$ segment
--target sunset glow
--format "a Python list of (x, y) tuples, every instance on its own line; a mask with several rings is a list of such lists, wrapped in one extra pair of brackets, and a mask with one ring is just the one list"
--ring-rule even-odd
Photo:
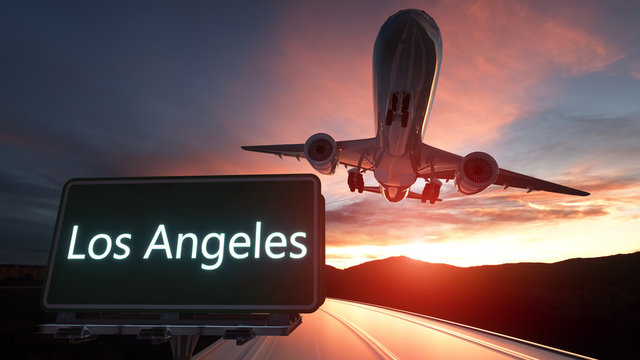
[[(3, 39), (3, 47), (12, 50), (3, 71), (2, 155), (3, 202), (4, 225), (0, 262), (42, 262), (46, 257), (61, 187), (68, 178), (95, 176), (261, 174), (314, 172), (307, 162), (241, 151), (240, 145), (303, 143), (313, 133), (326, 132), (341, 141), (375, 136), (372, 90), (372, 49), (379, 28), (390, 15), (402, 8), (423, 8), (437, 21), (443, 37), (443, 61), (424, 142), (462, 156), (472, 151), (486, 151), (498, 161), (498, 166), (590, 192), (587, 198), (493, 187), (473, 196), (458, 195), (451, 181), (443, 185), (440, 204), (430, 205), (411, 200), (390, 204), (379, 195), (349, 193), (346, 170), (341, 166), (333, 176), (319, 175), (326, 204), (326, 263), (341, 268), (392, 255), (463, 266), (517, 262), (553, 262), (576, 257), (590, 257), (640, 251), (640, 142), (640, 103), (640, 29), (637, 4), (565, 1), (406, 1), (371, 4), (367, 2), (279, 2), (271, 7), (209, 9), (184, 15), (135, 9), (124, 15), (113, 9), (102, 15), (88, 11), (64, 16), (40, 15), (18, 8), (15, 23), (21, 41)], [(375, 185), (373, 174), (365, 173), (365, 185)], [(32, 31), (29, 24), (42, 23), (47, 30)], [(413, 191), (422, 190), (423, 180), (418, 180)], [(59, 29), (46, 38), (48, 29)]]

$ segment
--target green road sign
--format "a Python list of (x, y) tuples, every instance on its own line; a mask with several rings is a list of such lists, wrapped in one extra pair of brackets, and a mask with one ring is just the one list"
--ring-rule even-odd
[(310, 174), (285, 175), (127, 178), (95, 179), (71, 179), (64, 187), (53, 239), (46, 282), (43, 292), (43, 305), (46, 309), (61, 311), (83, 310), (144, 311), (166, 311), (313, 312), (324, 302), (324, 199), (321, 194), (319, 178)]

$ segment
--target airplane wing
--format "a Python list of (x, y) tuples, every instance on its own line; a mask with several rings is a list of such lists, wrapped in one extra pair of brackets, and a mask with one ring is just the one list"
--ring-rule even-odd
[(247, 146), (241, 146), (242, 150), (257, 152), (268, 153), (277, 155), (281, 158), (283, 156), (287, 156), (296, 157), (298, 160), (305, 157), (304, 152), (304, 144), (285, 144), (281, 145), (269, 145)]
[[(358, 166), (358, 163), (361, 162), (361, 168), (367, 170), (373, 170), (374, 166), (373, 164), (374, 158), (377, 148), (377, 143), (375, 138), (341, 141), (336, 142), (338, 149), (338, 159), (339, 163), (350, 166)], [(299, 160), (305, 158), (304, 149), (304, 144), (285, 144), (281, 145), (269, 145), (247, 146), (240, 146), (243, 150), (266, 153), (274, 154), (280, 157), (285, 156), (295, 157)]]
[(505, 188), (512, 187), (527, 189), (528, 191), (539, 190), (550, 192), (560, 193), (579, 196), (586, 196), (591, 195), (587, 192), (558, 184), (507, 170), (501, 168), (498, 177), (494, 183), (495, 184), (504, 186)]
[[(456, 169), (463, 158), (462, 156), (439, 149), (426, 144), (422, 144), (421, 155), (421, 163), (417, 173), (426, 177), (435, 176), (436, 178), (449, 180), (455, 178)], [(525, 189), (529, 191), (537, 190), (581, 196), (586, 196), (590, 193), (579, 190), (533, 177), (508, 170), (500, 168), (497, 179), (493, 184), (502, 186), (506, 188), (511, 187)], [(374, 158), (378, 145), (375, 138), (361, 139), (335, 142), (338, 148), (338, 160), (340, 164), (357, 167), (359, 163), (361, 168), (365, 170), (374, 170)], [(304, 149), (304, 144), (284, 144), (276, 145), (241, 146), (243, 150), (274, 154), (280, 157), (286, 156), (295, 157), (299, 160), (305, 158)], [(379, 187), (365, 187), (365, 191), (380, 193)], [(408, 198), (421, 199), (420, 194), (410, 192)], [(433, 162), (433, 175), (431, 168)]]
[[(504, 186), (505, 188), (512, 187), (524, 189), (531, 191), (536, 190), (580, 196), (586, 196), (590, 193), (558, 184), (508, 170), (500, 168), (496, 181), (492, 184)], [(455, 176), (455, 171), (463, 157), (422, 143), (421, 156), (422, 163), (418, 172), (422, 175), (430, 176), (431, 172), (431, 161), (433, 161), (434, 169), (434, 176), (440, 179), (453, 179)]]

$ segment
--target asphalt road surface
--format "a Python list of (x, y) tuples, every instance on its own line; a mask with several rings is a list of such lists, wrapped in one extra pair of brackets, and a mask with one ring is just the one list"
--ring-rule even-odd
[(194, 355), (194, 359), (200, 360), (221, 359), (479, 359), (591, 359), (583, 356), (498, 334), (417, 314), (371, 305), (334, 299), (327, 299), (323, 306), (313, 314), (304, 314), (301, 325), (288, 336), (259, 336), (241, 346), (230, 340), (220, 340)]

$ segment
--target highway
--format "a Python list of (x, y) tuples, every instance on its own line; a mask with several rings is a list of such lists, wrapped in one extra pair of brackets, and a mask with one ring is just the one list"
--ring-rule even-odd
[(590, 359), (590, 358), (537, 344), (490, 332), (426, 316), (373, 305), (328, 298), (320, 309), (314, 313), (303, 315), (302, 323), (290, 336), (260, 336), (239, 347), (233, 340), (219, 340), (195, 355), (193, 359), (201, 360), (224, 359), (487, 359)]

